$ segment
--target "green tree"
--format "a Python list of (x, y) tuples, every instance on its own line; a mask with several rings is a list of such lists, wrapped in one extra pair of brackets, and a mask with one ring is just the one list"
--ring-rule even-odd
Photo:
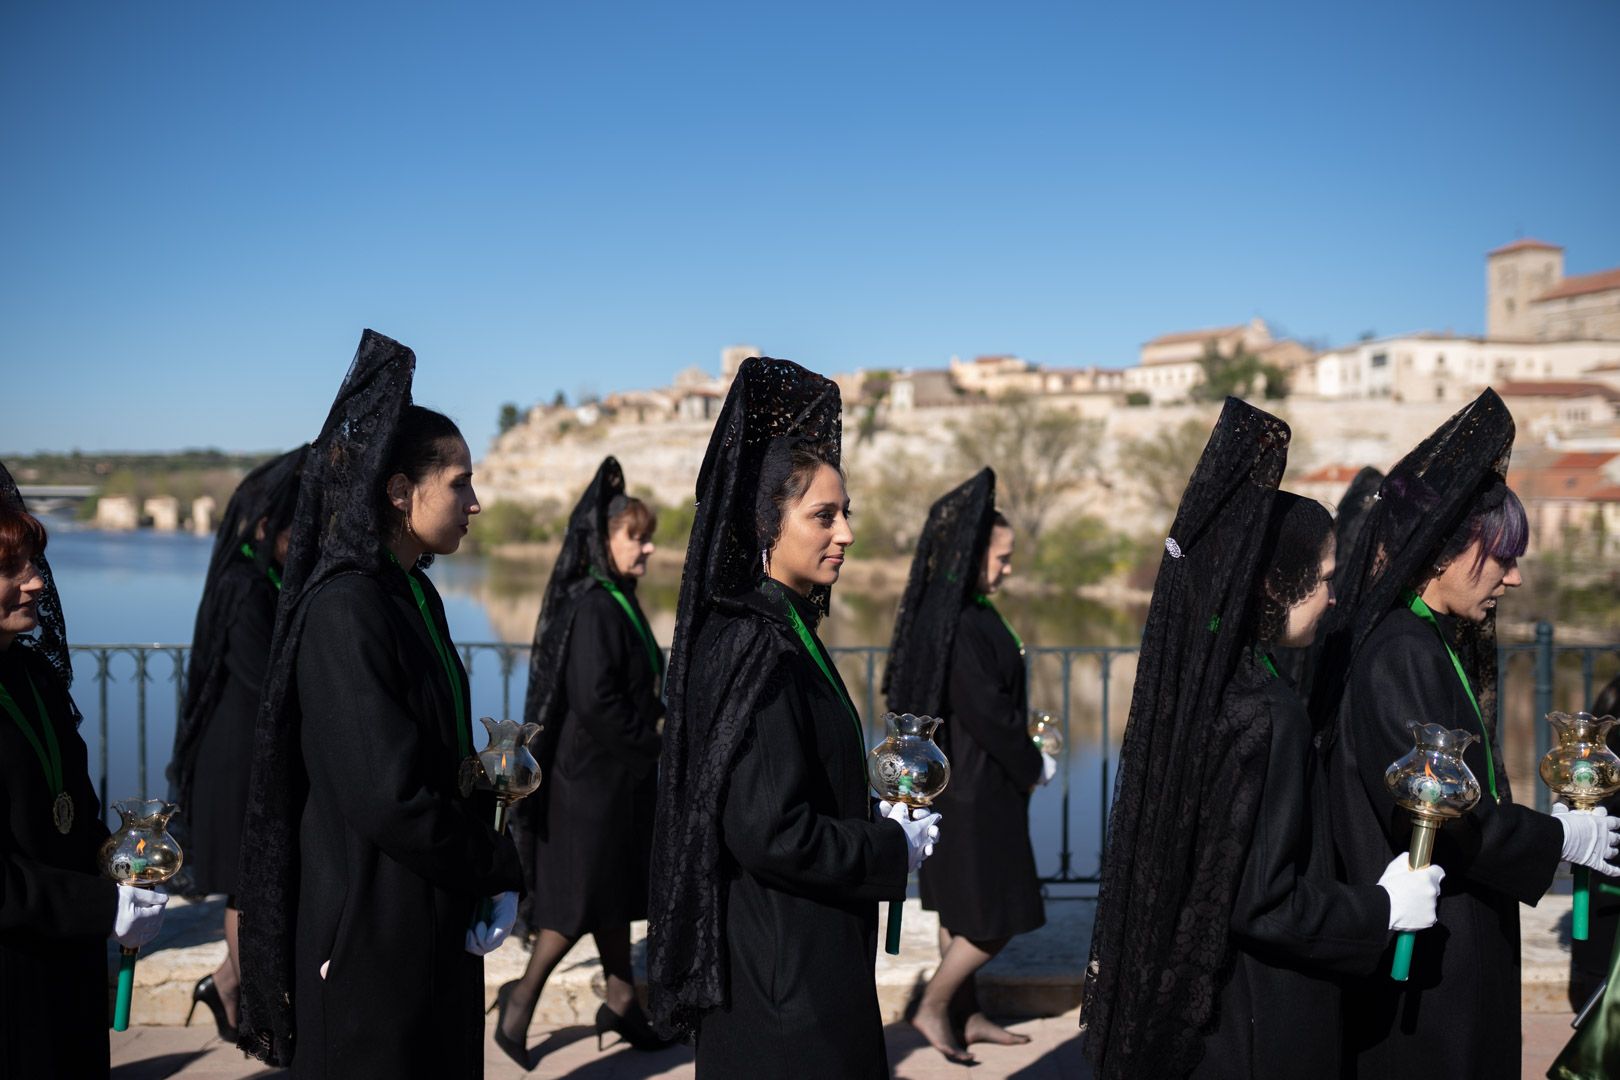
[(1166, 431), (1153, 433), (1125, 441), (1119, 449), (1120, 473), (1133, 479), (1143, 488), (1161, 523), (1167, 523), (1173, 515), (1209, 435), (1210, 425), (1202, 420), (1189, 419)]
[(503, 435), (519, 424), (521, 418), (518, 406), (510, 401), (500, 405), (498, 420), (499, 433)]
[(1220, 351), (1214, 339), (1205, 342), (1203, 353), (1198, 360), (1204, 375), (1204, 382), (1193, 387), (1190, 395), (1194, 400), (1220, 401), (1229, 396), (1245, 398), (1260, 394), (1269, 399), (1281, 399), (1287, 396), (1287, 375), (1278, 367), (1264, 363), (1259, 357), (1240, 346), (1229, 356)]
[(1081, 586), (1104, 579), (1128, 568), (1135, 557), (1136, 546), (1130, 539), (1112, 530), (1105, 521), (1088, 514), (1059, 520), (1042, 534), (1035, 546), (1033, 560), (1036, 577), (1071, 592)]
[(1029, 544), (1037, 542), (1058, 499), (1079, 484), (1085, 475), (1095, 468), (1103, 425), (1065, 410), (1046, 407), (1028, 396), (1010, 394), (972, 410), (972, 415), (954, 427), (951, 440), (958, 465), (966, 473), (989, 464), (997, 474), (997, 505)]

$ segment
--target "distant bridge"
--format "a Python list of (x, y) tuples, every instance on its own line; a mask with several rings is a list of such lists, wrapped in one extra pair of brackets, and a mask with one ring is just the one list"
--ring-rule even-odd
[(21, 484), (17, 488), (30, 509), (45, 512), (59, 511), (98, 496), (100, 489), (94, 485), (42, 484)]

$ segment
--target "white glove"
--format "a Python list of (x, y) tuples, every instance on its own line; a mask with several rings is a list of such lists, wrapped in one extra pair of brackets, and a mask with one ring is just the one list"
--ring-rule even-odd
[(1600, 806), (1591, 811), (1576, 813), (1563, 803), (1554, 803), (1551, 809), (1554, 819), (1564, 827), (1564, 837), (1561, 858), (1575, 865), (1583, 866), (1609, 876), (1620, 876), (1620, 865), (1610, 862), (1620, 850), (1620, 818), (1610, 817), (1606, 808)]
[(516, 892), (506, 891), (492, 898), (493, 909), (488, 921), (479, 921), (467, 931), (465, 950), (474, 955), (482, 956), (494, 951), (507, 939), (515, 922), (518, 898)]
[(882, 816), (899, 824), (905, 832), (908, 848), (908, 873), (915, 871), (932, 852), (939, 835), (938, 823), (941, 816), (936, 812), (927, 812), (913, 819), (910, 807), (902, 803), (892, 803), (885, 800), (877, 804)]
[(117, 907), (112, 935), (123, 948), (138, 949), (151, 942), (161, 930), (165, 906), (169, 898), (167, 894), (153, 890), (130, 886), (118, 886), (117, 891)]
[(1042, 751), (1042, 777), (1039, 783), (1044, 786), (1054, 778), (1057, 772), (1058, 764), (1057, 759), (1052, 755)]
[(1390, 900), (1390, 930), (1405, 931), (1421, 930), (1433, 925), (1437, 920), (1436, 907), (1444, 872), (1443, 868), (1434, 864), (1415, 870), (1410, 868), (1409, 855), (1404, 853), (1395, 857), (1386, 867), (1377, 884), (1386, 891)]

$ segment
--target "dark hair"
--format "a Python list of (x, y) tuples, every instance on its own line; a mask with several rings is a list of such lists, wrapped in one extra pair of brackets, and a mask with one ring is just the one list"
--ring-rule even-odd
[(1459, 557), (1475, 542), (1480, 542), (1480, 549), (1474, 559), (1471, 574), (1476, 578), (1481, 574), (1487, 557), (1493, 557), (1506, 564), (1522, 556), (1527, 548), (1529, 529), (1526, 512), (1517, 495), (1501, 481), (1496, 481), (1482, 492), (1468, 515), (1446, 543), (1435, 561), (1436, 567), (1444, 567)]
[(451, 453), (455, 442), (462, 441), (462, 435), (456, 424), (442, 413), (415, 404), (406, 406), (396, 431), (394, 441), (382, 473), (385, 487), (381, 494), (384, 520), (397, 524), (403, 521), (403, 515), (393, 507), (387, 496), (386, 481), (397, 474), (402, 474), (414, 484), (423, 481), (430, 473), (451, 463)]
[(649, 537), (655, 532), (657, 525), (657, 515), (644, 501), (637, 497), (619, 494), (608, 503), (607, 524), (609, 534), (615, 531), (622, 522), (627, 522), (631, 535)]
[(992, 528), (1001, 527), (1011, 529), (1011, 524), (1005, 515), (998, 509), (992, 511), (991, 520)]
[(1255, 640), (1263, 645), (1279, 643), (1286, 632), (1289, 612), (1314, 593), (1320, 584), (1321, 563), (1329, 545), (1334, 541), (1333, 516), (1320, 502), (1280, 490), (1262, 543), (1261, 572), (1257, 585), (1255, 625)]
[(41, 521), (25, 510), (0, 503), (0, 571), (11, 573), (16, 571), (26, 562), (44, 553), (49, 535)]
[(822, 465), (833, 467), (842, 476), (835, 444), (784, 438), (774, 441), (761, 463), (760, 486), (756, 502), (755, 524), (758, 543), (763, 547), (771, 547), (780, 535), (785, 509), (802, 498)]

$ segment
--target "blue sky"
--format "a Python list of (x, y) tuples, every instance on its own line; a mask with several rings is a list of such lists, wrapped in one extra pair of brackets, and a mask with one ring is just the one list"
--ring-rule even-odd
[(681, 366), (716, 367), (721, 346), (744, 341), (823, 370), (942, 365), (950, 355), (1009, 351), (1046, 364), (1127, 364), (1154, 334), (1263, 316), (1295, 335), (1342, 343), (1365, 330), (1483, 329), (1483, 252), (1522, 233), (1565, 244), (1571, 274), (1620, 265), (1620, 6), (1610, 0), (1340, 5), (1086, 4), (237, 4), (161, 2), (58, 4), (21, 0), (0, 9), (0, 185), (0, 453), (43, 449), (274, 448), (315, 434), (363, 326), (395, 336), (418, 351), (417, 399), (456, 415), (480, 454), (501, 403), (664, 383)]

